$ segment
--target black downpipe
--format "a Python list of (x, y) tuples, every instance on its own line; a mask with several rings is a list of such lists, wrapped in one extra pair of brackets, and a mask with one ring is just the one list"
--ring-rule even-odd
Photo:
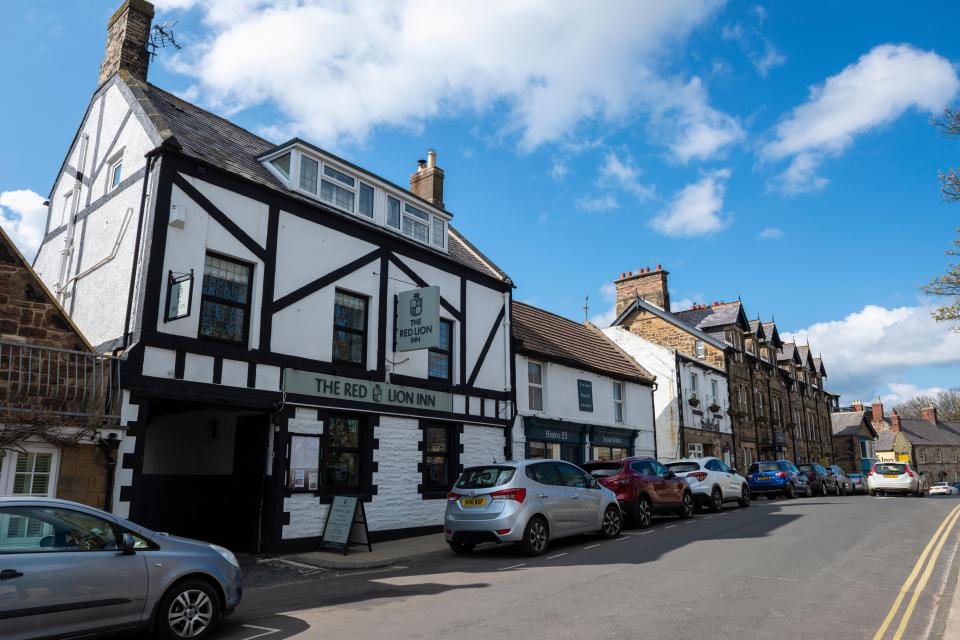
[(678, 403), (679, 441), (678, 446), (677, 457), (685, 457), (681, 455), (685, 448), (685, 437), (684, 412), (684, 399), (682, 391), (681, 359), (679, 353), (675, 351), (676, 372)]
[(120, 442), (120, 440), (115, 433), (111, 432), (106, 439), (100, 438), (97, 444), (104, 458), (104, 464), (106, 479), (106, 487), (103, 510), (112, 513), (113, 496), (116, 466), (117, 462), (117, 453)]
[(143, 186), (141, 196), (140, 210), (138, 218), (133, 259), (132, 262), (123, 336), (121, 346), (125, 350), (129, 344), (132, 306), (141, 241), (148, 186), (154, 162), (156, 158), (157, 148), (145, 154), (147, 161), (143, 181)]

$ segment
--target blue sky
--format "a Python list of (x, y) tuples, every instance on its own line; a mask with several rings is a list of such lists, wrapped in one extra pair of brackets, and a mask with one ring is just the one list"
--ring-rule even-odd
[[(960, 44), (949, 26), (960, 20), (960, 6), (948, 2), (932, 12), (893, 2), (834, 2), (811, 11), (808, 3), (637, 2), (587, 13), (564, 2), (449, 4), (417, 0), (380, 6), (247, 0), (161, 0), (156, 22), (174, 21), (182, 51), (164, 50), (151, 66), (150, 80), (276, 141), (297, 134), (401, 184), (431, 146), (446, 172), (446, 202), (457, 226), (516, 280), (518, 298), (580, 320), (586, 294), (596, 322), (610, 316), (609, 282), (621, 272), (662, 263), (669, 271), (673, 301), (702, 302), (742, 298), (750, 316), (774, 317), (782, 332), (797, 332), (824, 356), (832, 387), (850, 399), (883, 396), (891, 403), (922, 390), (959, 384), (960, 336), (933, 322), (916, 286), (943, 271), (960, 208), (940, 200), (937, 172), (959, 164), (960, 140), (944, 139), (928, 124), (931, 115), (960, 101)], [(8, 2), (0, 7), (0, 73), (7, 87), (0, 108), (0, 222), (30, 254), (42, 224), (42, 202), (95, 86), (108, 19), (118, 0)]]

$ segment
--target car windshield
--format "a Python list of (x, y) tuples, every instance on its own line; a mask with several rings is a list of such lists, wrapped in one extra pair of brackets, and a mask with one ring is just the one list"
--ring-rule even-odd
[(774, 472), (780, 470), (778, 462), (760, 462), (760, 463), (752, 463), (749, 469), (749, 473), (766, 472)]
[(670, 463), (666, 465), (667, 467), (676, 473), (691, 472), (700, 470), (700, 464), (693, 462), (676, 462), (674, 463)]
[(802, 464), (798, 466), (799, 470), (806, 472), (816, 471), (815, 467), (811, 464)]
[(596, 478), (611, 477), (619, 474), (622, 469), (622, 464), (618, 462), (600, 462), (596, 463), (592, 463), (584, 464), (582, 468)]
[(486, 466), (482, 467), (475, 467), (464, 470), (454, 487), (464, 489), (477, 489), (490, 488), (508, 483), (513, 477), (515, 471), (515, 467), (499, 466)]
[(938, 482), (936, 483), (935, 483), (931, 486), (948, 486), (948, 483), (946, 482)]
[(905, 471), (905, 465), (901, 464), (878, 464), (875, 468), (875, 473), (882, 474), (887, 474), (902, 475)]

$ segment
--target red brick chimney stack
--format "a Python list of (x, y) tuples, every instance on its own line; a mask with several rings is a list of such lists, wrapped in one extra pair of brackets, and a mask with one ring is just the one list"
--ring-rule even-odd
[(936, 425), (938, 421), (937, 416), (937, 411), (935, 406), (929, 406), (921, 409), (921, 418), (932, 423), (932, 424)]
[(638, 297), (663, 309), (669, 311), (668, 272), (658, 264), (652, 271), (650, 267), (640, 268), (636, 273), (632, 272), (622, 273), (620, 278), (614, 282), (616, 289), (616, 313), (620, 313)]
[(879, 397), (872, 405), (872, 419), (875, 421), (884, 421), (884, 408), (882, 403)]
[(102, 85), (116, 73), (124, 71), (142, 82), (146, 81), (150, 58), (147, 48), (154, 12), (154, 6), (145, 0), (125, 0), (112, 15), (108, 22), (108, 32), (103, 61), (100, 69), (98, 85)]
[(901, 432), (901, 420), (899, 415), (895, 409), (891, 413), (890, 419), (891, 427), (891, 431), (896, 432)]
[(410, 176), (410, 191), (421, 198), (430, 202), (440, 209), (444, 209), (443, 194), (444, 172), (436, 163), (437, 154), (435, 150), (429, 148), (426, 160), (419, 160), (417, 171)]

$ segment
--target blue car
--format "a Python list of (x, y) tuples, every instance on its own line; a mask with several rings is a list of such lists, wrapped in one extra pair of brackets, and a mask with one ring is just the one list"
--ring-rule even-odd
[(749, 468), (747, 479), (752, 496), (756, 497), (762, 495), (769, 497), (777, 495), (790, 499), (799, 495), (812, 496), (812, 491), (806, 476), (800, 472), (794, 464), (786, 460), (778, 460), (774, 461), (764, 461), (752, 463)]

